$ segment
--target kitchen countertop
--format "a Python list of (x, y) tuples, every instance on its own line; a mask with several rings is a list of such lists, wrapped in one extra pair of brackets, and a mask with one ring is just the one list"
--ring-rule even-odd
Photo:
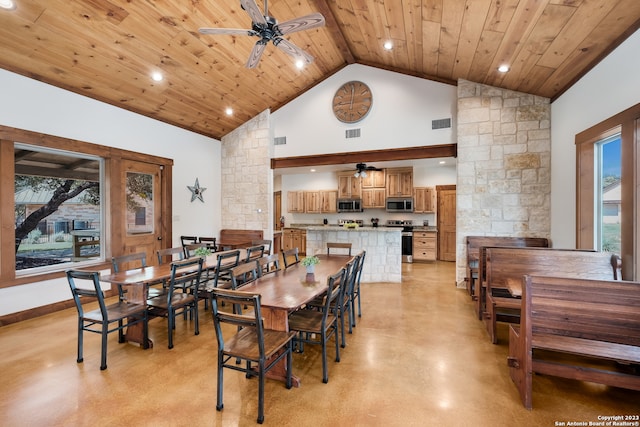
[[(402, 227), (395, 226), (391, 227), (382, 225), (377, 227), (367, 226), (361, 226), (357, 228), (351, 228), (343, 227), (337, 224), (329, 224), (325, 225), (321, 224), (311, 224), (300, 223), (296, 224), (292, 224), (284, 228), (295, 228), (311, 230), (318, 231), (322, 230), (335, 229), (353, 230), (368, 231), (393, 231), (395, 230), (402, 231)], [(437, 232), (437, 227), (433, 226), (416, 226), (412, 227), (414, 231), (420, 231)]]

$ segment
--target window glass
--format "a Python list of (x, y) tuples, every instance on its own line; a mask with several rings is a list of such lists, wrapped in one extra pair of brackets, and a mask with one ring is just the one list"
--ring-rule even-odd
[(621, 138), (619, 133), (597, 143), (598, 161), (597, 198), (597, 223), (598, 249), (619, 254), (621, 253), (621, 207), (622, 203), (621, 196)]
[(42, 270), (55, 269), (59, 270), (62, 265), (77, 263), (104, 258), (100, 240), (102, 225), (101, 181), (103, 160), (99, 158), (66, 151), (48, 149), (17, 143), (14, 145), (15, 163), (15, 235), (16, 269), (22, 273), (30, 273)]
[(153, 218), (154, 212), (153, 175), (142, 173), (132, 172), (128, 172), (126, 176), (126, 194), (127, 212), (126, 216), (127, 230), (127, 234), (133, 234), (154, 233), (154, 223)]

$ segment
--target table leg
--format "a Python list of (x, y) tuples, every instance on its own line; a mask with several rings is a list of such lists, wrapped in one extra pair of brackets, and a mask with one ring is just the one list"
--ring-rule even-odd
[[(125, 335), (125, 339), (127, 342), (136, 343), (145, 349), (153, 347), (153, 341), (149, 338), (145, 344), (144, 341), (144, 328), (148, 326), (141, 322), (127, 327)], [(136, 283), (138, 284), (126, 285), (127, 291), (127, 301), (132, 303), (145, 304), (146, 306), (147, 294), (147, 285), (140, 283)]]
[[(262, 307), (262, 312), (264, 328), (269, 329), (283, 331), (289, 331), (288, 318), (288, 310), (266, 307)], [(267, 373), (267, 377), (281, 381), (286, 383), (286, 360), (283, 359)], [(292, 383), (294, 387), (301, 387), (301, 379), (292, 373)]]

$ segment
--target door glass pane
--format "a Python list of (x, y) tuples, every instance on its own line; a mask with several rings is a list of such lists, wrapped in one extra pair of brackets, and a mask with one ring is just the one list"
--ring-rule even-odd
[(621, 246), (621, 143), (620, 133), (601, 141), (597, 144), (598, 150), (599, 174), (597, 182), (598, 218), (597, 224), (599, 229), (597, 234), (598, 238), (598, 249), (620, 254)]
[(15, 214), (16, 270), (26, 274), (50, 270), (58, 270), (66, 264), (102, 259), (101, 234), (102, 213), (101, 194), (102, 159), (77, 153), (55, 150), (15, 143), (14, 153), (15, 161), (15, 201), (14, 208)]
[(146, 234), (154, 232), (154, 212), (153, 175), (134, 172), (127, 172), (126, 177), (126, 229), (128, 234)]

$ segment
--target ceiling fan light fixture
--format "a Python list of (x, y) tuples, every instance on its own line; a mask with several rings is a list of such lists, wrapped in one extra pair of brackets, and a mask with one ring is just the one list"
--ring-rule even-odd
[(360, 172), (358, 171), (354, 173), (354, 177), (357, 178), (361, 177), (360, 176)]
[(367, 176), (367, 175), (366, 171), (362, 171), (360, 174), (360, 175), (362, 178), (366, 178)]

